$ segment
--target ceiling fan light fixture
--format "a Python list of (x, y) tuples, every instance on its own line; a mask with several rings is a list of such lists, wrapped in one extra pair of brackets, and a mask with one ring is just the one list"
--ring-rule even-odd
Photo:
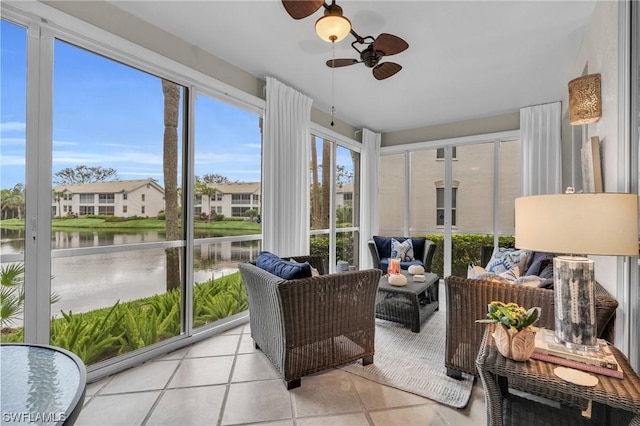
[(342, 8), (334, 3), (325, 10), (324, 15), (316, 21), (315, 29), (318, 36), (323, 40), (329, 42), (338, 42), (347, 37), (351, 30), (351, 22), (342, 13)]

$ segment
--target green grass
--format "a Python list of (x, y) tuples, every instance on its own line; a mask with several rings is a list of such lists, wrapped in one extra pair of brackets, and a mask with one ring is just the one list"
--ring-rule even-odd
[[(52, 218), (52, 225), (53, 229), (77, 230), (88, 229), (97, 229), (116, 230), (129, 229), (133, 230), (140, 229), (165, 229), (165, 221), (152, 218), (136, 219), (124, 221), (109, 222), (101, 218)], [(243, 231), (236, 235), (253, 234), (260, 234), (261, 230), (261, 225), (252, 221), (248, 221), (228, 220), (230, 221), (210, 222), (195, 222), (195, 229), (223, 232), (224, 231), (234, 232)], [(11, 229), (24, 229), (25, 225), (24, 220), (14, 219), (0, 220), (0, 228)]]

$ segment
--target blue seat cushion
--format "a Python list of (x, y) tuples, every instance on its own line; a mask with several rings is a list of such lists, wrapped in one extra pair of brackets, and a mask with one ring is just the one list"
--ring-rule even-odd
[(307, 263), (301, 263), (285, 260), (270, 252), (262, 251), (259, 254), (256, 260), (256, 266), (266, 271), (283, 279), (290, 280), (303, 278), (307, 278), (312, 276), (311, 266)]

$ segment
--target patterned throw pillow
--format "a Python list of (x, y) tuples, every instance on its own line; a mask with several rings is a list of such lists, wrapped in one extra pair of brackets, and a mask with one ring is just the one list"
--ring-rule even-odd
[(479, 279), (493, 281), (497, 281), (505, 283), (513, 284), (518, 280), (520, 272), (519, 271), (519, 267), (515, 266), (515, 267), (509, 270), (503, 272), (499, 274), (488, 272), (483, 268), (478, 266), (470, 265), (468, 271), (468, 278)]
[(397, 241), (396, 239), (392, 239), (391, 244), (391, 258), (398, 258), (402, 261), (411, 261), (415, 260), (413, 247), (412, 240), (408, 237), (405, 241), (401, 242)]
[(499, 274), (518, 266), (519, 270), (526, 271), (529, 262), (529, 258), (532, 252), (528, 250), (517, 250), (506, 248), (496, 248), (493, 253), (489, 262), (486, 266), (486, 270), (492, 273)]

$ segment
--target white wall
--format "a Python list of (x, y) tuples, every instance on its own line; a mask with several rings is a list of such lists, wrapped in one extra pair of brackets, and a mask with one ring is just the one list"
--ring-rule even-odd
[[(602, 82), (602, 107), (603, 115), (600, 120), (584, 127), (589, 136), (599, 136), (601, 145), (601, 158), (604, 188), (605, 192), (618, 192), (618, 152), (622, 142), (618, 137), (618, 2), (602, 0), (596, 3), (591, 21), (571, 72), (566, 78), (567, 82), (574, 78), (581, 76), (585, 66), (589, 74), (600, 73)], [(617, 284), (617, 261), (615, 257), (594, 257), (596, 279), (615, 296)], [(564, 111), (568, 108), (568, 89), (563, 102)]]
[[(591, 21), (573, 67), (571, 75), (567, 76), (567, 81), (580, 76), (585, 66), (589, 74), (601, 73), (602, 108), (603, 116), (598, 122), (585, 126), (586, 137), (599, 136), (601, 144), (601, 160), (604, 192), (624, 192), (624, 183), (621, 178), (620, 165), (621, 152), (625, 149), (625, 136), (619, 133), (619, 107), (620, 95), (619, 66), (620, 62), (619, 53), (619, 1), (598, 0)], [(624, 289), (628, 289), (629, 283), (623, 284), (624, 276), (618, 266), (618, 258), (611, 256), (591, 256), (595, 263), (595, 277), (621, 304), (617, 311), (616, 332), (616, 345), (626, 352), (629, 344), (624, 337), (631, 336), (628, 329), (629, 306), (626, 302), (626, 295)], [(568, 92), (562, 105), (568, 107)]]

